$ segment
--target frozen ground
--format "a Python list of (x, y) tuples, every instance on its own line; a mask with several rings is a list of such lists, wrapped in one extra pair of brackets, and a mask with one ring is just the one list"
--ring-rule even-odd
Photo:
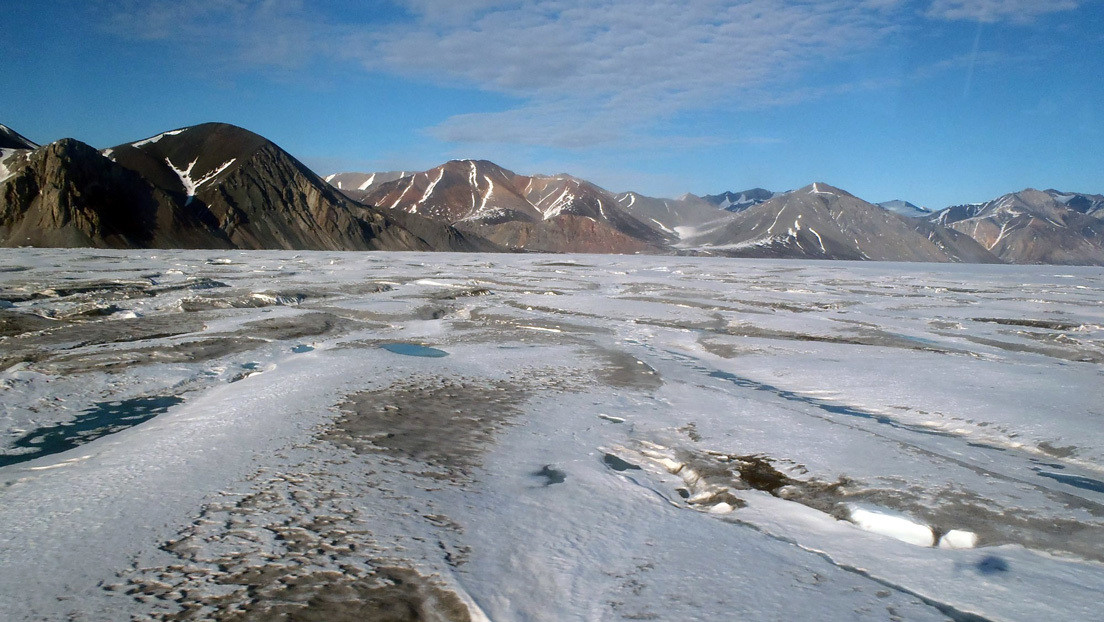
[(0, 608), (6, 619), (571, 620), (709, 619), (1096, 620), (1104, 588), (1104, 273), (1100, 269), (735, 260), (703, 258), (357, 253), (120, 252), (16, 249), (0, 251)]

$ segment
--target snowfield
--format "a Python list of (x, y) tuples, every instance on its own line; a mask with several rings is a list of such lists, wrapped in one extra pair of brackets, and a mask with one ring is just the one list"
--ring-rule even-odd
[(0, 609), (9, 620), (404, 619), (443, 620), (1098, 620), (1104, 575), (1104, 272), (1100, 268), (818, 262), (634, 256), (0, 249)]

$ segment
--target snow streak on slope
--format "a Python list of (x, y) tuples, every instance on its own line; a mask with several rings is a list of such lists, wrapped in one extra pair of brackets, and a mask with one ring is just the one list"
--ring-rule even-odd
[(18, 149), (6, 149), (0, 148), (0, 183), (13, 176), (15, 171), (11, 170), (18, 165), (18, 158), (22, 156), (25, 160), (29, 155), (30, 151)]
[[(422, 197), (410, 210), (412, 213), (417, 212), (417, 208), (428, 200), (432, 195), (435, 187), (440, 182), (444, 175), (445, 170), (442, 167), (436, 179), (428, 185)], [(374, 176), (365, 183), (365, 187), (369, 186)]]
[(179, 135), (189, 128), (183, 128), (181, 129), (165, 132), (143, 140), (131, 143), (131, 146), (136, 147), (141, 147), (141, 146), (155, 143), (165, 137)]
[(194, 199), (196, 193), (199, 188), (212, 180), (232, 165), (237, 160), (233, 158), (212, 170), (198, 179), (192, 179), (192, 172), (199, 158), (192, 161), (186, 169), (181, 169), (175, 166), (170, 160), (166, 158), (166, 162), (170, 168), (179, 177), (184, 190), (187, 196), (186, 205), (189, 205)]

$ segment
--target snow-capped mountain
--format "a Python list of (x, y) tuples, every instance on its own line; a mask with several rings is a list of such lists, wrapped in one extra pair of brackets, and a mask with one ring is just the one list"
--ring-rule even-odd
[(727, 191), (721, 194), (703, 196), (703, 200), (723, 210), (737, 213), (769, 200), (779, 193), (761, 188), (755, 188), (739, 192)]
[(453, 160), (435, 168), (381, 184), (363, 196), (363, 202), (389, 211), (427, 217), (479, 235), (505, 247), (555, 252), (660, 252), (671, 237), (646, 225), (624, 211), (611, 193), (587, 181), (568, 175), (520, 175), (485, 160)]
[(899, 261), (938, 261), (993, 262), (998, 261), (967, 236), (942, 233), (927, 222), (915, 223), (827, 184), (817, 182), (800, 189), (777, 195), (768, 201), (742, 211), (727, 225), (683, 241), (685, 246), (707, 252), (731, 256), (766, 257), (789, 257)]
[(969, 235), (998, 257), (1012, 263), (1079, 264), (1104, 265), (1104, 212), (1100, 209), (1104, 197), (1052, 191), (1025, 190), (1009, 194), (985, 203), (949, 207), (931, 216), (931, 222)]
[(903, 200), (893, 200), (879, 203), (877, 205), (896, 214), (910, 218), (925, 218), (931, 216), (932, 212), (930, 209), (924, 208)]

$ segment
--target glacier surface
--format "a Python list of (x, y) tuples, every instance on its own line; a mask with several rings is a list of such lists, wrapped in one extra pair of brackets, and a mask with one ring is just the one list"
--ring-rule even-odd
[(633, 256), (2, 249), (0, 271), (0, 606), (8, 619), (372, 619), (401, 610), (410, 620), (833, 619), (1098, 620), (1104, 571), (1104, 272), (1097, 268), (819, 262)]

